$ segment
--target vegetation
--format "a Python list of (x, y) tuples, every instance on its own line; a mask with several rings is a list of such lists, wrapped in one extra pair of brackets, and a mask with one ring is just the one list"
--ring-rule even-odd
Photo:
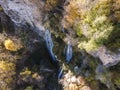
[[(79, 45), (77, 46), (81, 49), (85, 49), (87, 51), (93, 51), (97, 49), (101, 46), (104, 45), (108, 47), (108, 48), (112, 47), (113, 48), (117, 48), (117, 45), (119, 48), (119, 39), (118, 39), (120, 36), (118, 33), (120, 32), (119, 25), (119, 12), (120, 4), (119, 0), (102, 0), (96, 1), (98, 0), (92, 1), (94, 2), (84, 0), (84, 1), (79, 0), (73, 1), (75, 0), (71, 0), (69, 4), (66, 6), (65, 7), (65, 14), (62, 21), (62, 24), (64, 28), (69, 29), (72, 27), (72, 29), (76, 31), (77, 35), (80, 37), (79, 41)], [(114, 36), (114, 37), (111, 36), (115, 35)]]
[[(64, 78), (59, 80), (64, 82), (71, 81), (67, 84), (81, 82), (77, 79), (73, 78), (71, 79), (72, 75), (68, 75), (69, 71), (76, 77), (82, 76), (86, 81), (85, 85), (91, 86), (93, 90), (107, 90), (106, 88), (112, 90), (117, 87), (120, 88), (120, 83), (119, 66), (113, 66), (112, 70), (108, 68), (104, 67), (99, 59), (91, 56), (86, 52), (91, 52), (97, 50), (99, 47), (104, 46), (108, 49), (115, 51), (119, 49), (120, 47), (120, 0), (64, 0), (49, 0), (44, 0), (45, 10), (43, 15), (47, 14), (41, 23), (43, 23), (45, 28), (49, 29), (52, 34), (52, 38), (54, 45), (53, 51), (56, 57), (59, 62), (59, 66), (58, 66), (52, 62), (49, 54), (45, 46), (44, 40), (32, 31), (28, 29), (23, 29), (16, 26), (17, 30), (13, 31), (8, 27), (6, 21), (7, 22), (11, 19), (7, 20), (10, 17), (5, 18), (6, 22), (0, 17), (0, 84), (0, 90), (15, 90), (16, 88), (22, 90), (43, 90), (43, 88), (52, 89), (56, 89), (58, 84), (58, 80), (57, 76), (58, 72), (58, 69), (63, 69), (63, 74)], [(71, 40), (73, 51), (73, 56), (70, 63), (66, 63), (65, 56), (65, 48), (67, 40)], [(79, 85), (75, 83), (75, 87), (71, 87), (74, 89), (78, 89)], [(101, 83), (107, 86), (105, 87), (99, 87)], [(3, 13), (3, 9), (0, 6), (0, 12)], [(67, 77), (70, 77), (69, 81)], [(0, 16), (3, 15), (0, 13)], [(36, 18), (35, 22), (38, 19)], [(97, 66), (101, 65), (101, 67)], [(33, 22), (34, 24), (34, 19)], [(14, 30), (14, 26), (13, 27)]]
[(0, 33), (0, 90), (13, 90), (15, 87), (15, 83), (16, 77), (15, 79), (16, 71), (16, 64), (17, 60), (21, 58), (21, 56), (20, 56), (15, 52), (23, 47), (22, 46), (22, 45), (19, 40), (21, 39), (17, 39), (17, 40), (16, 42), (16, 37), (12, 36), (14, 37), (10, 37), (10, 35), (8, 35), (3, 29), (3, 33)]
[(46, 10), (49, 11), (53, 10), (58, 4), (58, 0), (46, 0), (45, 3)]
[(112, 7), (111, 2), (111, 0), (104, 0), (106, 1), (101, 1), (94, 6), (88, 11), (85, 14), (85, 15), (81, 21), (80, 23), (79, 21), (78, 27), (79, 25), (79, 30), (77, 30), (78, 35), (80, 36), (84, 35), (86, 39), (81, 40), (79, 43), (78, 47), (82, 49), (86, 49), (84, 50), (89, 51), (95, 50), (102, 45), (107, 41), (110, 35), (113, 30), (113, 26), (111, 22), (108, 19), (109, 14), (110, 16), (111, 5)]
[(27, 86), (29, 87), (25, 87), (27, 88), (23, 90), (33, 90), (33, 87), (32, 86)]
[(82, 16), (80, 12), (81, 12), (80, 5), (82, 4), (80, 3), (84, 1), (78, 0), (73, 1), (75, 0), (71, 0), (67, 6), (65, 6), (65, 12), (64, 14), (63, 12), (64, 16), (62, 20), (62, 23), (63, 27), (67, 29), (71, 27), (76, 21), (80, 19), (81, 15)]
[(17, 46), (16, 48), (17, 44), (16, 46), (13, 41), (9, 39), (7, 40), (5, 40), (4, 43), (6, 49), (12, 51), (17, 51)]
[(15, 85), (14, 86), (15, 82), (14, 84), (14, 78), (13, 78), (15, 74), (15, 64), (13, 63), (8, 62), (3, 60), (1, 60), (0, 63), (0, 75), (1, 73), (0, 78), (0, 89), (3, 90), (9, 90), (13, 89)]
[(119, 88), (120, 88), (120, 77), (119, 73), (115, 73), (114, 71), (113, 81), (115, 85)]
[(2, 7), (0, 5), (0, 11), (3, 11)]

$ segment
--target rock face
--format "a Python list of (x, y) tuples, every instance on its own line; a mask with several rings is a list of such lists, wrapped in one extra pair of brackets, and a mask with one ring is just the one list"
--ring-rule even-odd
[(120, 54), (119, 53), (117, 54), (109, 50), (104, 46), (101, 47), (96, 51), (93, 53), (88, 52), (91, 54), (95, 57), (98, 57), (101, 61), (103, 64), (104, 65), (107, 67), (113, 66), (117, 64), (119, 61), (120, 63)]
[(87, 85), (85, 81), (82, 76), (79, 76), (77, 77), (74, 75), (73, 74), (71, 71), (68, 71), (67, 74), (65, 74), (63, 78), (60, 82), (64, 84), (63, 85), (64, 90), (90, 90), (92, 89), (88, 86)]
[(0, 3), (0, 4), (4, 10), (6, 14), (10, 17), (15, 24), (21, 25), (21, 24), (23, 25), (28, 24), (33, 28), (37, 30), (37, 28), (42, 31), (43, 30), (44, 30), (43, 26), (42, 25), (43, 12), (44, 4), (42, 1), (43, 0), (34, 0), (36, 1), (30, 0), (13, 0), (15, 1), (11, 0), (1, 0)]

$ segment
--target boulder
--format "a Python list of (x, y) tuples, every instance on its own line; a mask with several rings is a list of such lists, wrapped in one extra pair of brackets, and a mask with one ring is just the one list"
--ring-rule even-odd
[(100, 46), (102, 47), (98, 47), (100, 48), (98, 49), (97, 50), (92, 52), (87, 52), (90, 54), (95, 57), (98, 57), (103, 64), (104, 66), (108, 67), (116, 65), (119, 61), (120, 63), (120, 53), (116, 53), (109, 50), (104, 46)]

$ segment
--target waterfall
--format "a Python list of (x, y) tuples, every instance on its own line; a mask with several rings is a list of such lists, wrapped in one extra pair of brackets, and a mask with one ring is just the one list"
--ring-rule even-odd
[(53, 42), (51, 36), (51, 34), (49, 30), (46, 30), (45, 33), (45, 40), (47, 48), (51, 57), (54, 62), (57, 62), (56, 58), (53, 52), (53, 46), (54, 48)]
[(69, 40), (67, 46), (65, 46), (65, 48), (64, 52), (67, 63), (69, 63), (72, 58), (72, 46)]

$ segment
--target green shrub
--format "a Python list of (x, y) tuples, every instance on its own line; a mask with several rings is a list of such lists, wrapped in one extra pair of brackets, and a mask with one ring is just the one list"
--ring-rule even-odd
[(112, 23), (111, 23), (109, 19), (108, 21), (108, 16), (110, 15), (111, 5), (111, 0), (107, 0), (103, 1), (103, 0), (101, 1), (94, 6), (88, 11), (86, 12), (84, 17), (77, 26), (78, 27), (79, 27), (77, 31), (78, 35), (81, 36), (81, 34), (85, 36), (86, 39), (80, 41), (78, 47), (81, 49), (85, 49), (86, 51), (90, 51), (95, 50), (102, 45), (107, 41), (110, 35), (113, 30), (113, 28), (114, 28)]
[(33, 87), (32, 86), (27, 86), (29, 87), (25, 87), (27, 88), (23, 90), (33, 90)]

